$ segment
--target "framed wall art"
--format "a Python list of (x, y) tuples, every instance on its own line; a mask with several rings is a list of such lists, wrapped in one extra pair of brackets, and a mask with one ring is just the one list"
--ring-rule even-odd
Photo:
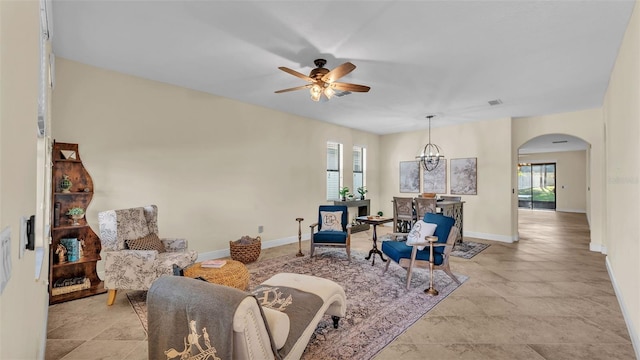
[(447, 163), (446, 159), (441, 159), (437, 167), (430, 171), (426, 171), (423, 167), (423, 192), (426, 193), (447, 194), (447, 179), (446, 175)]
[(460, 195), (477, 195), (477, 158), (461, 158), (459, 159), (451, 159), (451, 170), (450, 168), (451, 176), (451, 194)]
[(399, 169), (400, 171), (400, 177), (399, 181), (401, 193), (420, 193), (420, 166), (419, 162), (415, 161), (401, 161)]

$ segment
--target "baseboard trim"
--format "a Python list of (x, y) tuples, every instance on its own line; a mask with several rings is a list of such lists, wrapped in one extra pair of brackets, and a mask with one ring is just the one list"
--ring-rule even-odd
[(592, 242), (590, 242), (589, 249), (593, 252), (599, 252), (606, 255), (607, 253), (607, 249), (605, 245)]
[[(228, 257), (230, 256), (230, 251), (229, 248), (202, 253), (199, 253), (197, 260), (199, 262), (207, 260)], [(262, 242), (262, 249), (266, 249), (298, 242), (298, 236), (292, 236), (290, 237), (281, 238)], [(309, 240), (310, 234), (300, 236), (302, 240)]]
[(585, 213), (586, 215), (586, 210), (580, 209), (558, 209), (557, 207), (556, 211), (559, 212), (579, 213)]
[(640, 359), (640, 339), (630, 319), (630, 317), (626, 307), (623, 301), (621, 301), (621, 295), (620, 290), (610, 264), (608, 256), (605, 259), (606, 268), (608, 272), (617, 299), (631, 339), (632, 345), (636, 354), (636, 358)]
[(516, 236), (511, 237), (509, 236), (493, 234), (488, 234), (484, 233), (474, 232), (465, 231), (464, 233), (464, 237), (469, 237), (487, 240), (489, 240), (508, 243), (512, 243), (518, 241), (518, 237)]

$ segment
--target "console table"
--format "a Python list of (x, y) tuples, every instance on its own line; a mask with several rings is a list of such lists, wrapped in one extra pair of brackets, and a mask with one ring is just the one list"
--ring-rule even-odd
[[(337, 201), (334, 201), (334, 205), (346, 206), (349, 208), (357, 208), (357, 212), (355, 218), (357, 223), (351, 227), (351, 232), (354, 233), (368, 230), (370, 227), (370, 225), (362, 222), (357, 219), (359, 217), (365, 216), (365, 217), (370, 215), (370, 202), (369, 198), (364, 200)], [(350, 217), (347, 218), (350, 219)]]
[(455, 222), (454, 226), (455, 226), (460, 230), (458, 239), (455, 241), (458, 243), (463, 243), (463, 207), (464, 201), (455, 201), (446, 200), (442, 201), (438, 201), (435, 206), (440, 209), (442, 214), (446, 216), (454, 218)]

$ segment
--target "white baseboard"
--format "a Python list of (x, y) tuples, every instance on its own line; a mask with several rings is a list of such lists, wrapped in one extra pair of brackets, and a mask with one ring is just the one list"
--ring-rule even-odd
[(607, 249), (605, 245), (596, 243), (590, 242), (589, 249), (593, 252), (599, 252), (606, 255), (607, 253)]
[[(202, 253), (199, 253), (197, 260), (199, 262), (211, 259), (215, 259), (222, 258), (231, 256), (229, 248)], [(298, 236), (292, 236), (290, 237), (275, 239), (271, 240), (262, 242), (262, 249), (265, 249), (298, 242)], [(303, 234), (301, 237), (302, 240), (309, 240), (311, 234)]]
[(606, 267), (613, 287), (624, 319), (627, 327), (636, 356), (636, 358), (640, 359), (640, 339), (634, 327), (629, 314), (625, 305), (621, 298), (620, 290), (610, 264), (608, 256), (605, 259)]
[(465, 231), (464, 233), (464, 237), (469, 237), (487, 240), (500, 241), (498, 242), (512, 243), (518, 241), (518, 237), (516, 236), (511, 237), (509, 236), (493, 234), (480, 233), (476, 232), (471, 232)]
[(586, 215), (586, 210), (582, 209), (564, 209), (556, 208), (556, 211), (559, 212), (579, 213), (585, 213)]

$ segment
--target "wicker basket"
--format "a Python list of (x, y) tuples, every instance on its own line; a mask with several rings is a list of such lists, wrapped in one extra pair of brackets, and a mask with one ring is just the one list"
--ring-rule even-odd
[(234, 241), (229, 241), (230, 247), (230, 254), (232, 259), (246, 264), (257, 260), (260, 254), (261, 250), (261, 237), (257, 236), (252, 243), (248, 244), (241, 244)]

